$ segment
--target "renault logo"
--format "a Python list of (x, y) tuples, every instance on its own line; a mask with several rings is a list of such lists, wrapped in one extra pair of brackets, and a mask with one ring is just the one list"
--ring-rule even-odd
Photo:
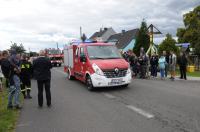
[(117, 68), (115, 68), (115, 73), (118, 74), (119, 73), (119, 69)]

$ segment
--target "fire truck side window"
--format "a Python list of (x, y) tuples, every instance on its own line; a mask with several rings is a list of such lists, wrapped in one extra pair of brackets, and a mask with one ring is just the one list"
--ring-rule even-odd
[(84, 48), (82, 48), (84, 47), (80, 48), (80, 56), (84, 55)]
[(78, 57), (78, 53), (79, 49), (78, 47), (76, 50), (76, 57)]

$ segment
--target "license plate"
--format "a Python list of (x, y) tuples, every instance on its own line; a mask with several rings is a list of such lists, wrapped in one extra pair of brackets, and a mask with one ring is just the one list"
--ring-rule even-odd
[(110, 83), (108, 84), (112, 85), (116, 85), (121, 84), (123, 83), (123, 79), (112, 79)]
[(122, 82), (122, 79), (112, 79), (111, 82), (113, 83), (117, 83)]

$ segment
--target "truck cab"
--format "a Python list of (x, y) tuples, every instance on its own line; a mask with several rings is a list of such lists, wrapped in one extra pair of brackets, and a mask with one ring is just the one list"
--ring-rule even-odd
[(75, 78), (85, 83), (86, 83), (88, 90), (92, 90), (96, 87), (103, 87), (124, 86), (128, 86), (132, 79), (130, 67), (128, 63), (123, 58), (119, 52), (115, 45), (107, 43), (100, 43), (96, 42), (98, 43), (85, 43), (73, 44), (70, 46), (65, 47), (64, 52), (64, 70), (67, 74), (68, 75), (68, 79), (72, 79)]
[(60, 49), (48, 48), (50, 49), (45, 49), (46, 55), (50, 60), (53, 67), (54, 66), (59, 66), (60, 67), (62, 65), (63, 61), (63, 54)]

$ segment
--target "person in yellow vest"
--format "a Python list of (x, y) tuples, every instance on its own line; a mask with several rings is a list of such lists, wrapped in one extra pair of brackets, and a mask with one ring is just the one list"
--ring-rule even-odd
[(23, 55), (22, 58), (20, 68), (21, 66), (21, 72), (20, 74), (21, 84), (22, 82), (21, 86), (21, 90), (23, 95), (25, 99), (30, 99), (32, 98), (30, 94), (31, 90), (31, 82), (32, 70), (33, 72), (32, 68), (32, 65), (28, 60), (26, 55)]

